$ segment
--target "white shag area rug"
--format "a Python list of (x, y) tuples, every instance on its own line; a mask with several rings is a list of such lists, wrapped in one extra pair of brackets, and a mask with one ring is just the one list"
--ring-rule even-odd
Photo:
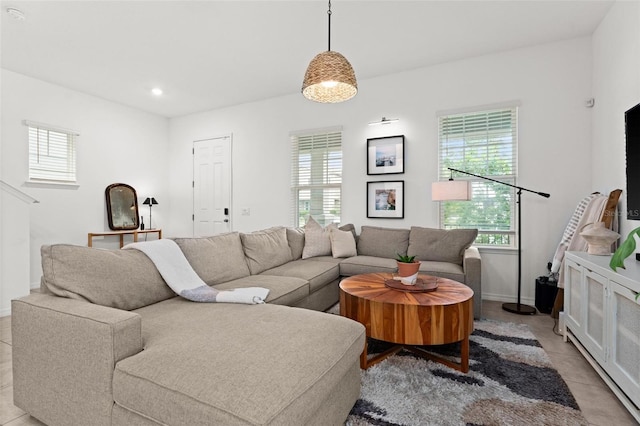
[[(465, 374), (438, 363), (423, 359), (405, 350), (362, 372), (362, 393), (346, 421), (347, 426), (444, 425), (549, 425), (588, 425), (567, 385), (552, 365), (548, 356), (527, 326), (490, 320), (481, 320), (474, 323), (474, 331), (470, 339), (470, 371)], [(459, 344), (423, 347), (425, 349), (459, 362)], [(369, 355), (384, 351), (390, 344), (369, 339)], [(334, 307), (327, 312), (339, 313), (339, 307)]]

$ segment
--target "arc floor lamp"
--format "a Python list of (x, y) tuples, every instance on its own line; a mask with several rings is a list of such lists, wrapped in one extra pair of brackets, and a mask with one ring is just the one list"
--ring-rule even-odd
[[(530, 315), (536, 313), (536, 308), (521, 303), (521, 263), (522, 259), (521, 252), (521, 238), (522, 234), (521, 229), (521, 197), (522, 191), (534, 193), (546, 198), (550, 198), (550, 194), (532, 190), (483, 176), (452, 168), (447, 168), (452, 172), (456, 172), (505, 185), (517, 189), (517, 206), (518, 242), (518, 267), (517, 290), (517, 303), (504, 303), (502, 306), (503, 310), (522, 315)], [(468, 181), (454, 181), (452, 176), (448, 181), (433, 182), (432, 187), (432, 201), (471, 200)]]

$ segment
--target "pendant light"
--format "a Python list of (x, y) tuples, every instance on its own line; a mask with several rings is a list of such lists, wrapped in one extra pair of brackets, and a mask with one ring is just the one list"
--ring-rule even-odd
[(357, 84), (354, 71), (350, 63), (344, 56), (337, 52), (331, 50), (331, 1), (329, 1), (328, 18), (328, 50), (319, 54), (312, 59), (306, 71), (303, 83), (302, 90), (303, 95), (308, 99), (318, 102), (325, 103), (336, 103), (346, 101), (356, 95), (357, 91)]

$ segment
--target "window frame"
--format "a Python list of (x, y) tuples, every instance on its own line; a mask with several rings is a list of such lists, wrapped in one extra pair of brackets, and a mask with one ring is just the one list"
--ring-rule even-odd
[[(291, 132), (289, 136), (291, 149), (291, 223), (296, 227), (304, 226), (304, 221), (308, 215), (312, 215), (322, 226), (332, 223), (339, 223), (342, 209), (342, 176), (343, 168), (342, 127), (326, 128)], [(322, 211), (320, 215), (313, 212), (318, 210), (313, 204), (312, 191), (322, 191)], [(300, 160), (303, 154), (310, 155), (307, 170), (303, 171)], [(301, 217), (301, 201), (309, 202), (310, 207), (309, 212)], [(337, 191), (333, 194), (333, 206), (327, 205), (332, 193), (324, 194), (325, 190)], [(300, 198), (301, 191), (310, 191), (309, 200)], [(336, 217), (331, 220), (327, 220), (332, 214), (337, 209)], [(309, 149), (301, 149), (301, 145), (307, 145)], [(307, 178), (308, 183), (300, 183)], [(315, 162), (312, 157), (316, 156)]]
[[(446, 217), (447, 203), (473, 203), (461, 206), (461, 210), (471, 210), (475, 204), (493, 215), (500, 212), (499, 204), (509, 202), (508, 229), (499, 229), (499, 223), (493, 222), (494, 227), (486, 226), (479, 222), (461, 224), (460, 228), (469, 227), (478, 228), (478, 236), (473, 245), (481, 248), (504, 249), (517, 249), (517, 189), (508, 185), (517, 185), (518, 171), (519, 116), (520, 102), (514, 101), (508, 103), (468, 108), (463, 110), (443, 111), (437, 113), (438, 165), (438, 181), (447, 181), (452, 177), (456, 179), (470, 182), (472, 201), (442, 201), (439, 206), (438, 217), (439, 227), (443, 229), (456, 229)], [(448, 167), (462, 170), (499, 181), (504, 181), (508, 186), (476, 177), (449, 171)], [(447, 120), (456, 120), (463, 130), (459, 131), (447, 131), (442, 121)], [(489, 167), (492, 161), (499, 161), (508, 173), (495, 172), (500, 167)], [(508, 115), (510, 124), (508, 129), (500, 124), (499, 117)], [(457, 150), (457, 161), (452, 161), (447, 158), (448, 152)], [(471, 157), (467, 151), (480, 151), (483, 147), (485, 152), (477, 157)], [(486, 115), (486, 126), (479, 125), (478, 116)], [(458, 139), (458, 148), (450, 148), (454, 136)], [(465, 120), (470, 120), (474, 124), (467, 126), (474, 131), (467, 131)], [(500, 140), (511, 138), (509, 143)], [(456, 126), (450, 125), (450, 130)], [(508, 163), (504, 158), (510, 158)]]
[[(27, 126), (28, 161), (28, 178), (26, 183), (32, 186), (49, 186), (78, 187), (77, 170), (77, 140), (80, 135), (75, 131), (32, 121), (24, 120), (23, 125)], [(50, 152), (42, 157), (45, 161), (49, 160), (49, 165), (37, 167), (40, 162), (40, 151), (44, 138), (47, 142), (47, 150), (51, 149), (51, 136), (59, 149), (57, 157)], [(34, 155), (38, 157), (38, 163), (33, 163)], [(34, 131), (37, 133), (34, 138)]]

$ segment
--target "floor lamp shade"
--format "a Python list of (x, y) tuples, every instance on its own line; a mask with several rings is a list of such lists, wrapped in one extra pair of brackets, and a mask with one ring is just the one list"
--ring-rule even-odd
[(432, 182), (432, 201), (467, 201), (471, 199), (470, 185), (468, 181), (464, 181), (448, 180), (449, 181)]

